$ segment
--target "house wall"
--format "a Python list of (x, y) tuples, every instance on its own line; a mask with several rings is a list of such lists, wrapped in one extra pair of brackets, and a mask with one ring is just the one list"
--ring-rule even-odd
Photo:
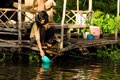
[[(25, 6), (32, 6), (33, 4), (33, 0), (25, 0)], [(35, 15), (29, 12), (25, 12), (25, 13), (29, 18), (33, 19), (34, 16)], [(31, 20), (26, 17), (25, 18), (25, 21), (29, 21)]]

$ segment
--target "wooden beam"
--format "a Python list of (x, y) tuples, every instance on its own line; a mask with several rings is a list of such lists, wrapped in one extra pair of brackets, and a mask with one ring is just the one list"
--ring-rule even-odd
[(18, 33), (14, 33), (8, 32), (0, 32), (0, 35), (6, 34), (7, 35), (18, 35)]
[(15, 12), (19, 11), (17, 9), (9, 8), (0, 8), (0, 11), (17, 11)]

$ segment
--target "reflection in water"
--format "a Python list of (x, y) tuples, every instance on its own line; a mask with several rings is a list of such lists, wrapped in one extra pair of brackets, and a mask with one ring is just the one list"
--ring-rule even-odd
[(67, 59), (65, 58), (58, 61), (48, 64), (41, 63), (37, 64), (35, 63), (32, 64), (19, 62), (16, 64), (14, 63), (10, 60), (3, 62), (5, 63), (0, 63), (0, 80), (120, 80), (120, 68), (119, 63), (105, 62), (97, 62), (90, 60), (72, 59), (71, 58)]
[(49, 80), (49, 75), (50, 73), (49, 72), (51, 63), (42, 63), (38, 73), (36, 78), (32, 80)]

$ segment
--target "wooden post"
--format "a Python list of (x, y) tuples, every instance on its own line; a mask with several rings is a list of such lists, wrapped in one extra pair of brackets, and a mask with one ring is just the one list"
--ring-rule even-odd
[(60, 49), (64, 48), (63, 47), (63, 42), (64, 38), (63, 40), (64, 34), (64, 23), (65, 19), (66, 7), (67, 0), (64, 0), (63, 8), (63, 12), (61, 24), (61, 36)]
[(87, 10), (92, 11), (92, 0), (89, 0), (89, 9)]
[(77, 13), (79, 10), (79, 0), (77, 0)]
[[(79, 13), (79, 0), (77, 0), (77, 15), (81, 15)], [(78, 37), (79, 38), (80, 29), (78, 27), (77, 31)], [(77, 24), (78, 26), (78, 23)]]
[(21, 39), (22, 41), (21, 34), (21, 20), (22, 22), (21, 16), (22, 18), (21, 13), (21, 0), (18, 0), (18, 36), (19, 44), (21, 44)]
[[(92, 11), (92, 0), (89, 0), (89, 6), (88, 10), (91, 11)], [(92, 25), (92, 13), (90, 13), (91, 17), (90, 18), (90, 25)]]
[(120, 0), (117, 0), (117, 13), (116, 22), (115, 35), (115, 40), (119, 39), (118, 38), (118, 28), (119, 18), (120, 8), (119, 10), (120, 6)]
[[(18, 42), (19, 46), (22, 42), (21, 39), (22, 41), (21, 30), (21, 23), (22, 19), (21, 12), (21, 0), (18, 0)], [(21, 49), (19, 47), (19, 53)]]

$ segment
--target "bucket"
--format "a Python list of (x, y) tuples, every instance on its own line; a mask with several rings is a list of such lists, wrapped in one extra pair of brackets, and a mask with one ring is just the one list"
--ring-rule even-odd
[(91, 33), (88, 32), (83, 32), (83, 38), (86, 39), (87, 39), (87, 35)]
[(93, 40), (94, 38), (94, 36), (92, 35), (87, 35), (87, 39), (89, 40)]
[(94, 39), (99, 39), (100, 37), (100, 33), (101, 31), (100, 27), (94, 26), (90, 26), (90, 32), (94, 37)]

